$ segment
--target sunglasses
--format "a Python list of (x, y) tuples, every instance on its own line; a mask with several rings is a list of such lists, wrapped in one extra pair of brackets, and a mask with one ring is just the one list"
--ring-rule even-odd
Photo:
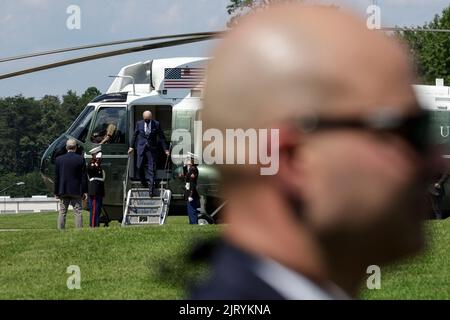
[(398, 136), (409, 143), (419, 154), (425, 154), (429, 152), (431, 144), (430, 133), (431, 116), (429, 112), (421, 110), (420, 112), (413, 115), (401, 115), (388, 110), (381, 111), (377, 109), (377, 112), (369, 115), (364, 118), (354, 119), (332, 119), (313, 117), (304, 117), (298, 121), (299, 129), (306, 133), (311, 133), (319, 131), (346, 129), (363, 130), (380, 134), (386, 133)]

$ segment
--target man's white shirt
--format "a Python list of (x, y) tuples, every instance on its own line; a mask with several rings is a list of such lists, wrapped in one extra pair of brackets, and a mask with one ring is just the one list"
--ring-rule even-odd
[(310, 280), (299, 273), (295, 272), (280, 264), (270, 259), (261, 259), (255, 269), (257, 276), (278, 292), (283, 298), (290, 300), (348, 300), (352, 298), (335, 284), (330, 283), (327, 291), (320, 287)]

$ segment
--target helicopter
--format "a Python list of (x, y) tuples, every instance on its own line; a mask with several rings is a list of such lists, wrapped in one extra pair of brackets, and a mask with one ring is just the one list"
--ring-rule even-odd
[[(136, 166), (136, 158), (134, 154), (129, 156), (127, 152), (136, 122), (140, 120), (144, 111), (149, 110), (160, 123), (166, 137), (173, 147), (180, 147), (185, 141), (175, 141), (171, 139), (173, 131), (184, 132), (194, 135), (194, 121), (200, 120), (202, 91), (204, 87), (204, 75), (207, 58), (178, 58), (158, 59), (135, 63), (122, 68), (105, 94), (97, 97), (89, 103), (66, 132), (52, 143), (44, 153), (41, 162), (41, 174), (50, 191), (53, 186), (54, 165), (56, 157), (64, 153), (66, 140), (73, 137), (79, 145), (78, 151), (89, 161), (91, 157), (87, 151), (101, 145), (102, 155), (102, 166), (105, 172), (105, 189), (108, 190), (104, 199), (104, 219), (122, 221), (124, 193), (129, 190), (131, 181), (140, 181)], [(184, 204), (184, 182), (179, 177), (183, 171), (183, 163), (188, 154), (171, 154), (169, 168), (166, 167), (167, 159), (161, 149), (158, 155), (155, 177), (157, 182), (164, 180), (171, 191), (171, 203), (175, 206)], [(211, 205), (218, 202), (216, 174), (211, 167), (199, 165), (200, 178), (198, 188), (203, 197), (202, 202), (207, 204), (210, 211)], [(117, 128), (108, 143), (102, 143), (107, 127), (111, 123)], [(194, 151), (199, 147), (194, 139), (190, 144), (183, 146), (185, 150)], [(208, 216), (203, 218), (211, 223), (214, 221)]]
[[(122, 221), (126, 194), (133, 182), (140, 181), (134, 154), (129, 156), (127, 152), (136, 122), (141, 119), (143, 111), (150, 110), (155, 119), (159, 121), (166, 137), (173, 147), (177, 147), (178, 141), (171, 141), (173, 131), (184, 131), (194, 136), (194, 122), (200, 120), (200, 112), (207, 58), (185, 58), (156, 59), (135, 63), (121, 68), (117, 75), (109, 76), (115, 79), (105, 93), (93, 99), (82, 111), (65, 133), (52, 142), (43, 154), (40, 167), (41, 175), (49, 191), (53, 192), (55, 163), (56, 158), (66, 152), (65, 144), (68, 139), (76, 139), (78, 146), (77, 152), (89, 162), (91, 157), (88, 151), (97, 146), (101, 146), (102, 154), (102, 166), (105, 173), (105, 184), (106, 194), (103, 204), (101, 220), (106, 225), (111, 221)], [(132, 42), (176, 39), (84, 57), (80, 59), (73, 59), (1, 76), (5, 78), (36, 71), (79, 62), (102, 58), (110, 56), (206, 40), (219, 36), (221, 32), (207, 32), (136, 39), (63, 49), (0, 59), (0, 62), (4, 62), (50, 54)], [(183, 172), (183, 163), (189, 154), (180, 155), (172, 154), (169, 160), (162, 151), (158, 156), (155, 177), (156, 183), (163, 181), (171, 192), (171, 206), (173, 210), (185, 205), (184, 195), (185, 183), (180, 177)], [(201, 195), (202, 213), (199, 217), (200, 223), (215, 223), (220, 209), (225, 201), (219, 198), (217, 173), (211, 166), (199, 165), (200, 178), (198, 188)], [(106, 127), (112, 123), (116, 129), (113, 136), (105, 144), (104, 139)], [(198, 143), (193, 141), (182, 148), (195, 154)]]
[[(138, 180), (134, 157), (127, 154), (135, 122), (139, 120), (143, 111), (150, 110), (156, 119), (160, 122), (166, 136), (174, 147), (184, 141), (171, 141), (172, 133), (177, 130), (183, 130), (194, 135), (194, 122), (201, 120), (201, 105), (204, 88), (204, 76), (209, 58), (200, 57), (157, 59), (134, 63), (124, 67), (118, 73), (105, 94), (98, 96), (89, 103), (64, 134), (51, 143), (43, 155), (40, 169), (42, 177), (49, 190), (53, 191), (54, 164), (56, 157), (64, 153), (66, 140), (73, 137), (79, 144), (78, 152), (88, 161), (92, 158), (87, 151), (101, 144), (103, 155), (103, 166), (107, 177), (105, 181), (106, 196), (104, 200), (102, 220), (106, 225), (112, 220), (122, 221), (126, 194), (130, 182)], [(81, 46), (42, 52), (0, 59), (0, 63), (10, 61), (52, 54), (134, 42), (161, 40), (165, 41), (153, 43), (66, 60), (0, 75), (0, 80), (39, 71), (102, 58), (213, 39), (220, 37), (225, 32), (221, 31), (151, 37)], [(447, 128), (450, 118), (450, 88), (438, 82), (437, 86), (414, 85), (419, 100), (432, 115), (432, 123), (436, 142), (450, 147), (447, 139), (448, 135), (441, 134), (443, 127)], [(199, 222), (214, 223), (218, 220), (218, 214), (227, 201), (220, 196), (220, 178), (212, 166), (199, 165), (199, 192), (202, 196)], [(171, 191), (171, 207), (183, 204), (183, 191), (184, 182), (178, 178), (183, 169), (179, 158), (187, 155), (173, 155), (169, 164), (161, 151), (156, 172), (156, 180), (164, 182)], [(109, 143), (101, 143), (106, 126), (111, 123), (115, 125), (116, 131)], [(196, 139), (184, 148), (195, 153), (200, 147), (201, 141)], [(381, 28), (387, 30), (434, 32), (427, 30), (404, 28)], [(435, 32), (450, 32), (450, 30), (439, 30)], [(448, 155), (443, 158), (450, 158), (450, 149)]]

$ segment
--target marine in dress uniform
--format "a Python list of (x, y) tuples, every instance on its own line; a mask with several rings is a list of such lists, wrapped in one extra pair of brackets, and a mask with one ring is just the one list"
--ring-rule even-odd
[(104, 173), (101, 166), (101, 147), (96, 147), (89, 151), (92, 155), (92, 159), (88, 166), (87, 170), (89, 183), (88, 184), (89, 207), (90, 211), (90, 216), (89, 223), (90, 227), (99, 227), (99, 220), (101, 213), (103, 198), (105, 194), (104, 181)]
[(189, 220), (189, 224), (198, 224), (198, 214), (197, 210), (200, 206), (200, 198), (199, 194), (197, 190), (197, 184), (199, 173), (198, 169), (195, 163), (193, 157), (187, 161), (187, 164), (184, 169), (185, 171), (186, 193), (187, 203), (187, 208)]

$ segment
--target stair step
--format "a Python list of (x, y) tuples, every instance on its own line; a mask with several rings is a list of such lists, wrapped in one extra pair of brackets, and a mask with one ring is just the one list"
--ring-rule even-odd
[(131, 195), (133, 197), (139, 197), (152, 198), (157, 199), (162, 197), (160, 195), (156, 195), (150, 196), (148, 190), (147, 192), (141, 191), (135, 191), (137, 192), (132, 192)]
[(143, 213), (128, 213), (127, 216), (130, 217), (136, 217), (140, 216), (145, 217), (160, 217), (160, 214), (158, 213), (153, 213), (149, 214)]
[(139, 197), (154, 198), (160, 198), (160, 196), (158, 195), (150, 196), (148, 190), (146, 191), (132, 191), (131, 194), (132, 197), (137, 197), (135, 196)]
[(139, 209), (155, 208), (159, 208), (162, 206), (160, 205), (153, 205), (137, 204), (130, 204), (129, 206), (130, 208)]
[(161, 198), (157, 198), (141, 197), (129, 197), (130, 201), (141, 203), (149, 203), (149, 202), (157, 204), (155, 203), (158, 203), (159, 204), (163, 202)]
[(162, 206), (162, 204), (160, 203), (156, 203), (148, 201), (147, 203), (143, 202), (138, 203), (132, 202), (129, 203), (129, 207), (140, 207), (147, 208), (146, 205), (147, 206), (151, 206), (149, 208), (158, 208)]
[(138, 196), (136, 197), (132, 196), (131, 195), (130, 200), (152, 200), (154, 201), (162, 199), (159, 197), (146, 197)]
[(148, 217), (139, 216), (141, 217), (131, 216), (133, 217), (129, 217), (128, 224), (129, 225), (159, 225), (160, 223), (160, 217)]

